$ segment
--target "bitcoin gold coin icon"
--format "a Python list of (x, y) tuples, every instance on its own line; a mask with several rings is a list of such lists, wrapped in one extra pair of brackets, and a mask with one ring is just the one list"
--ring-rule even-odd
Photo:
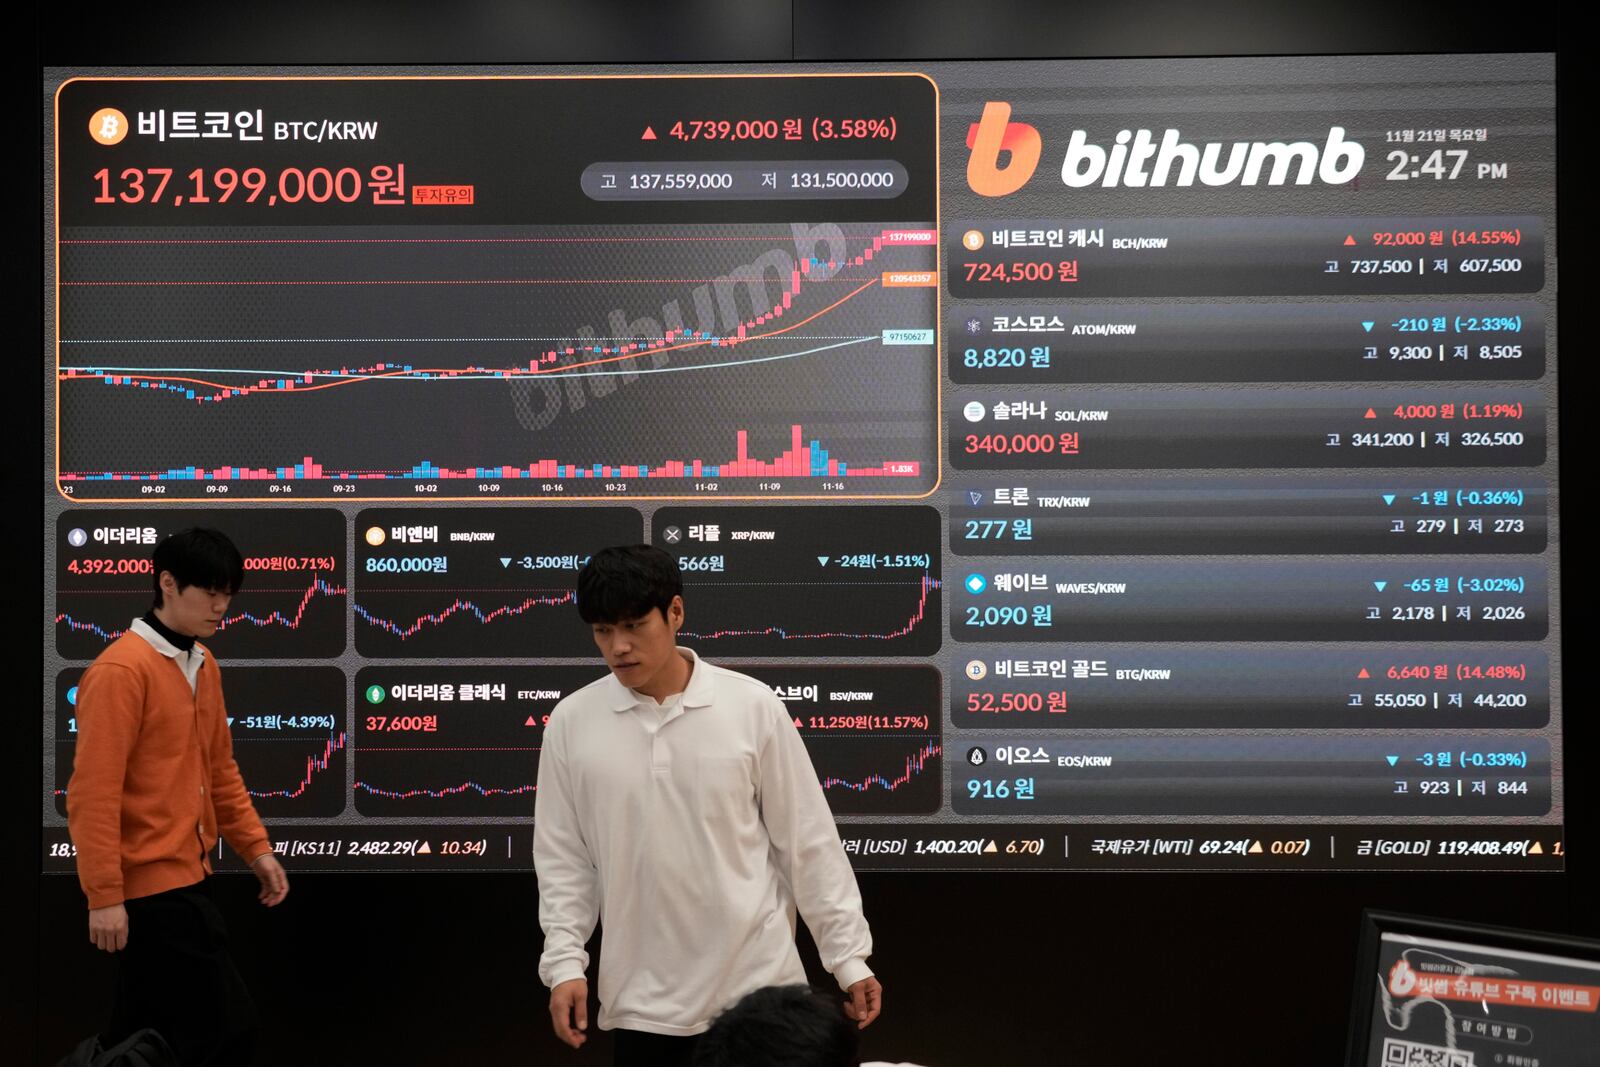
[(128, 121), (126, 116), (115, 108), (104, 108), (94, 113), (89, 122), (89, 133), (100, 144), (109, 146), (117, 144), (125, 138), (128, 132)]

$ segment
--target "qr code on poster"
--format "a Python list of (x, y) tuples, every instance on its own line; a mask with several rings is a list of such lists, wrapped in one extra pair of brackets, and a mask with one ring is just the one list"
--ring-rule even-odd
[(1382, 1051), (1381, 1067), (1473, 1067), (1475, 1060), (1472, 1052), (1386, 1037)]

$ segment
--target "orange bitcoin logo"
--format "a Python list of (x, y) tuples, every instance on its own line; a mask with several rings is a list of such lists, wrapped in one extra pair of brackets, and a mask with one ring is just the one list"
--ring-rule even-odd
[(124, 139), (128, 132), (128, 120), (122, 112), (113, 108), (105, 108), (96, 112), (91, 118), (89, 124), (89, 132), (94, 139), (103, 145), (115, 145)]
[[(966, 143), (971, 151), (967, 172), (969, 186), (977, 194), (990, 197), (1004, 196), (1019, 190), (1032, 176), (1040, 157), (1042, 144), (1039, 132), (1029, 124), (1008, 122), (1012, 107), (1005, 102), (986, 102), (980, 122), (970, 125)], [(1011, 159), (1003, 170), (999, 166), (999, 156), (1002, 151), (1009, 151)]]

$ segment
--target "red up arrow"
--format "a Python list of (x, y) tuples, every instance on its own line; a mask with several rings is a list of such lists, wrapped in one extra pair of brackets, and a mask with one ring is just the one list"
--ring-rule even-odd
[(1377, 417), (1374, 410), (1371, 408), (1369, 408), (1364, 417), (1367, 419), (1374, 419)]
[(1357, 244), (1356, 239), (1351, 235), (1347, 235), (1343, 245), (1348, 246), (1353, 246)]
[(641, 137), (641, 140), (653, 140), (657, 139), (657, 136), (651, 127), (647, 126)]
[(1359, 672), (1358, 677), (1363, 679), (1370, 678), (1369, 672), (1363, 667)]
[(530, 715), (526, 721), (524, 726), (534, 726), (538, 725), (535, 717)]

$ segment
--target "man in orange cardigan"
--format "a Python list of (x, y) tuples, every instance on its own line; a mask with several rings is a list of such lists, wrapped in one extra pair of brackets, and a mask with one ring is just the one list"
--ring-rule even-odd
[(254, 1004), (227, 952), (225, 927), (205, 885), (219, 833), (250, 866), (261, 884), (259, 900), (270, 907), (285, 899), (289, 886), (233, 758), (218, 666), (196, 639), (214, 634), (243, 578), (243, 560), (231, 540), (217, 531), (191, 528), (162, 540), (153, 556), (155, 607), (97, 657), (79, 684), (77, 750), (67, 792), (68, 821), (80, 879), (89, 906), (89, 939), (100, 949), (120, 955), (108, 1045), (143, 1027), (156, 1028), (186, 1065), (247, 1065), (253, 1056), (257, 1022)]

